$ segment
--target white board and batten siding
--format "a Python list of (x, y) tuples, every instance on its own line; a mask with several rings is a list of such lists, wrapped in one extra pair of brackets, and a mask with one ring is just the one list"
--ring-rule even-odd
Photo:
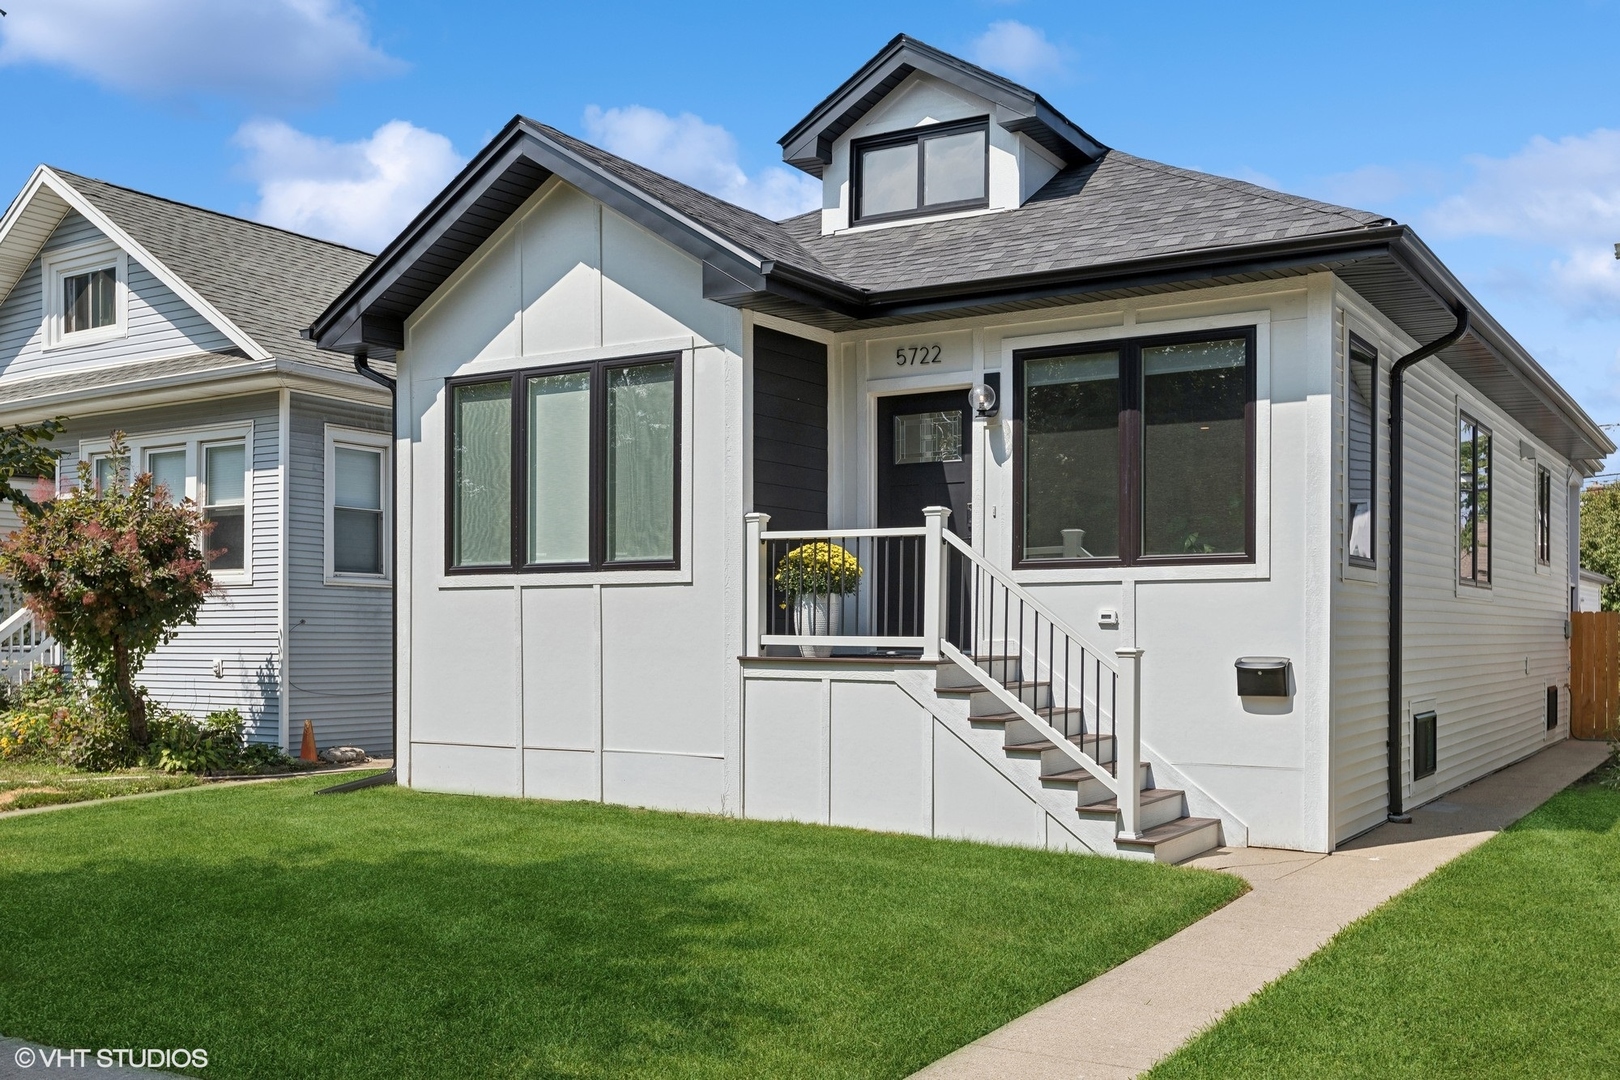
[(230, 340), (131, 257), (127, 259), (127, 333), (123, 337), (70, 347), (48, 348), (44, 330), (43, 259), (56, 252), (107, 239), (89, 221), (72, 211), (62, 221), (0, 307), (0, 381), (116, 364), (234, 348)]
[[(281, 494), (278, 437), (279, 405), (277, 394), (267, 393), (180, 404), (120, 414), (101, 414), (71, 422), (55, 445), (64, 452), (77, 453), (82, 442), (102, 442), (115, 430), (124, 431), (132, 441), (159, 435), (187, 435), (201, 428), (251, 426), (249, 462), (251, 510), (248, 552), (252, 579), (247, 583), (223, 585), (207, 600), (195, 626), (182, 627), (173, 641), (153, 652), (139, 676), (156, 700), (171, 708), (199, 716), (215, 710), (235, 708), (243, 712), (253, 741), (276, 742), (280, 729), (278, 614)], [(223, 661), (223, 677), (214, 676), (215, 661)]]
[(392, 754), (392, 591), (387, 583), (332, 583), (326, 578), (326, 429), (386, 434), (389, 429), (388, 409), (295, 393), (290, 395), (290, 471), (288, 621), (288, 692), (292, 739), (298, 740), (304, 721), (313, 721), (319, 746), (356, 745), (375, 755)]
[[(743, 319), (740, 313), (701, 299), (701, 265), (575, 189), (551, 180), (407, 321), (396, 435), (402, 536), (400, 702), (402, 778), (413, 786), (438, 790), (605, 801), (700, 811), (736, 810), (738, 722), (744, 445)], [(445, 574), (446, 377), (667, 351), (681, 355), (680, 570), (559, 574)]]
[[(1403, 791), (1406, 806), (1418, 805), (1522, 758), (1568, 733), (1568, 647), (1564, 634), (1569, 592), (1569, 462), (1549, 450), (1435, 358), (1407, 369), (1405, 401)], [(1341, 283), (1335, 305), (1333, 667), (1334, 833), (1340, 842), (1382, 822), (1387, 809), (1387, 778), (1389, 371), (1393, 362), (1416, 345)], [(1345, 476), (1347, 330), (1375, 346), (1379, 354), (1376, 569), (1352, 566), (1347, 559)], [(1483, 589), (1458, 583), (1457, 516), (1457, 426), (1459, 409), (1485, 425), (1493, 434), (1492, 584)], [(1412, 713), (1429, 708), (1437, 712), (1437, 772), (1412, 781)], [(1551, 564), (1537, 565), (1534, 533), (1537, 466), (1552, 471)], [(1559, 725), (1546, 730), (1546, 690), (1559, 689)]]

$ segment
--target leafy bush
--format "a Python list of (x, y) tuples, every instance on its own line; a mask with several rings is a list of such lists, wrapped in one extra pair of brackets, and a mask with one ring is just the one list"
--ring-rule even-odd
[(201, 722), (187, 715), (170, 712), (149, 705), (149, 728), (151, 740), (148, 746), (148, 761), (167, 772), (209, 773), (225, 771), (240, 758), (244, 745), (242, 716), (235, 710), (211, 713)]
[(0, 758), (57, 761), (77, 768), (104, 771), (132, 764), (137, 755), (123, 720), (100, 709), (82, 689), (53, 669), (44, 669), (15, 691), (14, 707), (0, 716)]

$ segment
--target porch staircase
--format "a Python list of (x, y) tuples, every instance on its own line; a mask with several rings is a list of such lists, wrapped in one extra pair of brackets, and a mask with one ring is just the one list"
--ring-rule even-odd
[[(1183, 790), (1154, 787), (1148, 762), (1138, 766), (1139, 814), (1137, 835), (1125, 835), (1118, 797), (1093, 770), (1075, 764), (1075, 755), (1058, 746), (1050, 736), (1084, 721), (1083, 710), (1054, 708), (1051, 682), (1024, 677), (1028, 662), (1017, 656), (981, 657), (970, 671), (957, 659), (942, 660), (937, 670), (935, 693), (940, 697), (966, 700), (969, 722), (974, 729), (1001, 732), (1004, 756), (1036, 765), (1033, 781), (1052, 794), (1074, 791), (1075, 833), (1093, 850), (1135, 859), (1175, 864), (1217, 847), (1221, 841), (1220, 819), (1189, 816)], [(1106, 765), (1115, 761), (1114, 736), (1084, 729), (1067, 740), (1091, 761)], [(1008, 707), (1007, 694), (1035, 713), (1037, 721), (1050, 716), (1045, 734), (1020, 711)], [(986, 684), (985, 675), (1006, 693), (1000, 694)]]

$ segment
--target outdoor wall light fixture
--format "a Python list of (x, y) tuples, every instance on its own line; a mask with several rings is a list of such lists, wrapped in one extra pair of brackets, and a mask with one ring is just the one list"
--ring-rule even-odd
[(970, 391), (970, 403), (978, 418), (989, 418), (995, 416), (998, 410), (998, 393), (1000, 378), (1000, 372), (986, 373), (984, 382), (977, 385)]

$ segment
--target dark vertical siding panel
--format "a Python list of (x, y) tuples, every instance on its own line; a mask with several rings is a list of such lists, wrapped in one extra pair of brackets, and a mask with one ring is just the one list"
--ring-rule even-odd
[(828, 527), (828, 388), (827, 355), (825, 345), (758, 327), (754, 335), (754, 510), (771, 514), (771, 529), (815, 529)]

